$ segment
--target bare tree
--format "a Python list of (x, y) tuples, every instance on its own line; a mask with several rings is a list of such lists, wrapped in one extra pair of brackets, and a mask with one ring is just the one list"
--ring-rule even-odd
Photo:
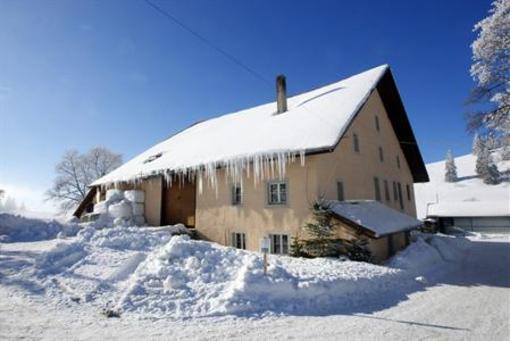
[(52, 188), (46, 193), (48, 199), (53, 200), (60, 203), (62, 210), (66, 211), (76, 206), (83, 200), (87, 193), (87, 187), (95, 180), (105, 175), (122, 164), (122, 159), (121, 155), (112, 152), (106, 148), (102, 147), (95, 147), (85, 154), (81, 154), (75, 150), (70, 150), (65, 153), (62, 159), (55, 167), (56, 175)]

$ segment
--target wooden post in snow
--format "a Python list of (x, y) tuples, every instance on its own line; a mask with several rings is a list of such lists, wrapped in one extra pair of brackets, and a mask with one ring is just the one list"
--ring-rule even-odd
[(263, 264), (264, 276), (268, 275), (267, 274), (267, 269), (268, 265), (267, 258), (267, 254), (269, 251), (270, 242), (269, 238), (262, 238), (260, 242), (260, 249), (262, 253), (263, 251)]

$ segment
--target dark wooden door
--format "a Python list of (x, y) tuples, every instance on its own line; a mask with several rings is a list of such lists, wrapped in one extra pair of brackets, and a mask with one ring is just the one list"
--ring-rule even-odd
[(196, 185), (190, 181), (186, 181), (182, 183), (175, 181), (170, 185), (165, 183), (163, 189), (162, 216), (162, 225), (173, 225), (179, 223), (181, 223), (189, 227), (195, 227), (196, 191)]

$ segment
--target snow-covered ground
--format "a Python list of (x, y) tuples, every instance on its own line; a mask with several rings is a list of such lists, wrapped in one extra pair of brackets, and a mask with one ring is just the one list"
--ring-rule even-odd
[[(455, 339), (506, 339), (510, 334), (510, 241), (501, 237), (488, 238), (478, 235), (469, 238), (422, 234), (415, 243), (392, 259), (386, 266), (330, 259), (305, 260), (286, 257), (271, 257), (267, 276), (263, 276), (261, 255), (171, 234), (182, 231), (177, 227), (148, 228), (122, 227), (99, 230), (87, 226), (76, 236), (30, 242), (0, 243), (0, 339), (162, 339), (251, 339), (270, 338), (303, 339), (374, 339), (444, 338)], [(107, 318), (100, 313), (105, 307), (121, 313), (121, 318)]]
[(498, 152), (494, 152), (493, 157), (504, 180), (499, 185), (487, 185), (477, 176), (475, 170), (476, 156), (469, 154), (454, 158), (457, 169), (458, 181), (453, 183), (445, 182), (445, 162), (441, 161), (427, 164), (427, 169), (430, 181), (426, 183), (418, 183), (414, 185), (417, 213), (418, 218), (422, 219), (429, 215), (434, 215), (452, 216), (456, 214), (463, 216), (493, 216), (510, 215), (510, 161), (502, 161)]

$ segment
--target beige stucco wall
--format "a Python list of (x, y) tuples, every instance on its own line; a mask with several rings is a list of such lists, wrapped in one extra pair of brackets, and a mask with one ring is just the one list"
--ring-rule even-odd
[[(412, 190), (412, 177), (409, 167), (403, 154), (377, 91), (374, 91), (333, 152), (307, 156), (305, 166), (300, 166), (299, 161), (287, 167), (288, 201), (285, 207), (267, 205), (267, 181), (255, 186), (252, 179), (244, 179), (243, 184), (243, 203), (239, 206), (231, 206), (231, 185), (219, 170), (217, 191), (205, 186), (202, 194), (197, 193), (196, 228), (201, 237), (223, 244), (230, 244), (230, 232), (245, 232), (247, 250), (259, 250), (259, 240), (271, 233), (286, 233), (292, 237), (298, 234), (303, 235), (302, 226), (311, 219), (310, 208), (313, 202), (320, 196), (329, 199), (337, 199), (336, 181), (343, 181), (345, 199), (375, 199), (373, 176), (378, 176), (380, 183), (382, 202), (400, 211), (399, 202), (393, 199), (392, 181), (399, 181), (402, 185), (402, 193), (405, 213), (415, 216), (414, 192), (411, 196), (411, 201), (407, 200), (406, 185)], [(352, 133), (359, 135), (360, 153), (353, 152)], [(389, 181), (390, 201), (385, 201), (384, 180)], [(379, 146), (383, 147), (384, 163), (379, 160)], [(375, 130), (375, 115), (379, 117), (380, 131)], [(397, 167), (396, 155), (400, 158), (400, 168)]]
[[(320, 181), (316, 194), (322, 194), (327, 199), (337, 199), (336, 181), (343, 181), (345, 199), (375, 199), (374, 176), (379, 178), (381, 197), (383, 203), (400, 211), (400, 205), (398, 200), (394, 200), (392, 185), (393, 181), (401, 183), (404, 208), (404, 212), (415, 217), (416, 213), (414, 198), (412, 174), (400, 147), (396, 136), (378, 93), (374, 92), (351, 125), (334, 152), (320, 155), (320, 164), (317, 168)], [(358, 134), (360, 149), (359, 153), (354, 152), (352, 137), (354, 133)], [(388, 181), (390, 200), (385, 200), (384, 180)], [(409, 185), (411, 192), (411, 201), (407, 201), (406, 185)], [(375, 116), (379, 118), (380, 132), (375, 129)], [(379, 147), (382, 147), (384, 159), (381, 163), (379, 159)], [(397, 155), (400, 160), (400, 169), (397, 165)]]

